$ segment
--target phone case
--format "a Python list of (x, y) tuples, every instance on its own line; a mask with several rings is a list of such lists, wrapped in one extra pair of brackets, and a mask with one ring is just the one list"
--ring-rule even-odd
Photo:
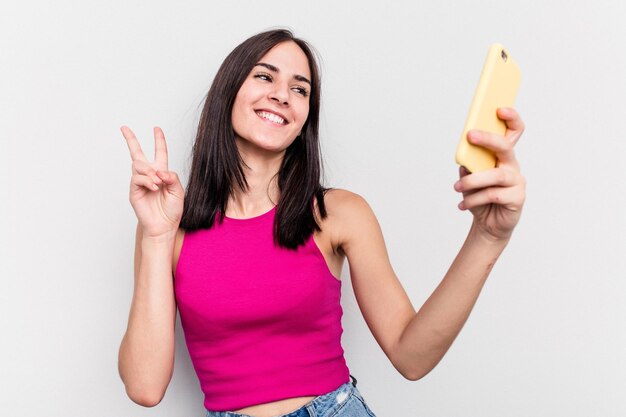
[(497, 117), (496, 110), (501, 107), (512, 107), (521, 81), (521, 73), (518, 66), (504, 47), (497, 43), (490, 46), (481, 74), (457, 149), (455, 159), (458, 164), (464, 166), (472, 173), (489, 169), (496, 166), (496, 158), (492, 151), (485, 148), (471, 144), (467, 140), (467, 131), (476, 129), (504, 135), (506, 131), (506, 124)]

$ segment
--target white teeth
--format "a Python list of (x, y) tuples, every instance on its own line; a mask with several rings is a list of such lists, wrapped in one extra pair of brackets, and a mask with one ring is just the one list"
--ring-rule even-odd
[(285, 120), (279, 116), (272, 113), (267, 112), (263, 111), (258, 111), (257, 114), (258, 115), (263, 118), (278, 124), (285, 124)]

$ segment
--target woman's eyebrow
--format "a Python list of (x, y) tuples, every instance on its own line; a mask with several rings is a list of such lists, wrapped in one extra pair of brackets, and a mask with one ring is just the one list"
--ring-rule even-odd
[[(278, 68), (275, 66), (267, 63), (259, 62), (254, 66), (262, 66), (268, 69), (273, 72), (278, 73), (280, 72)], [(309, 83), (307, 84), (311, 85), (311, 82), (305, 77), (301, 75), (296, 74), (293, 78), (299, 81)]]

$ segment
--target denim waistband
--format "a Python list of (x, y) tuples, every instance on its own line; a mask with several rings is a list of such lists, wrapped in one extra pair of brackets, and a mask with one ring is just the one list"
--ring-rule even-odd
[[(362, 398), (356, 387), (357, 383), (357, 379), (352, 375), (350, 375), (351, 380), (343, 384), (334, 390), (326, 394), (318, 396), (298, 409), (277, 417), (304, 417), (315, 416), (332, 415), (335, 410), (339, 409), (346, 400), (352, 395)], [(249, 415), (228, 411), (208, 411), (205, 417), (250, 417)]]

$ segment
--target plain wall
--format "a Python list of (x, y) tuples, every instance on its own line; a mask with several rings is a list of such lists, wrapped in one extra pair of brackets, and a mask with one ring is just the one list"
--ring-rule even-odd
[(323, 83), (321, 129), (326, 185), (349, 189), (363, 196), (371, 204), (383, 229), (393, 267), (417, 309), (440, 281), (461, 246), (472, 219), (455, 207), (460, 200), (452, 186), (458, 174), (453, 156), (488, 45), (501, 41), (520, 64), (524, 77), (516, 105), (528, 128), (515, 149), (528, 183), (526, 207), (513, 239), (495, 267), (472, 314), (452, 348), (431, 374), (416, 383), (404, 379), (391, 365), (369, 331), (354, 299), (347, 264), (343, 271), (344, 345), (348, 365), (369, 405), (380, 416), (626, 416), (625, 308), (626, 283), (625, 156), (626, 3), (616, 1), (346, 2), (71, 1), (6, 3), (0, 16), (0, 228), (1, 232), (0, 349), (0, 414), (15, 416), (203, 416), (202, 396), (178, 325), (175, 373), (163, 402), (154, 409), (142, 408), (127, 399), (117, 369), (117, 352), (126, 327), (133, 287), (133, 253), (136, 218), (128, 200), (131, 159), (118, 127), (125, 123), (135, 130), (149, 159), (153, 154), (152, 125), (162, 126), (169, 144), (170, 166), (186, 184), (191, 147), (203, 99), (217, 69), (227, 53), (248, 36), (271, 27), (285, 26), (313, 44), (321, 54)]

